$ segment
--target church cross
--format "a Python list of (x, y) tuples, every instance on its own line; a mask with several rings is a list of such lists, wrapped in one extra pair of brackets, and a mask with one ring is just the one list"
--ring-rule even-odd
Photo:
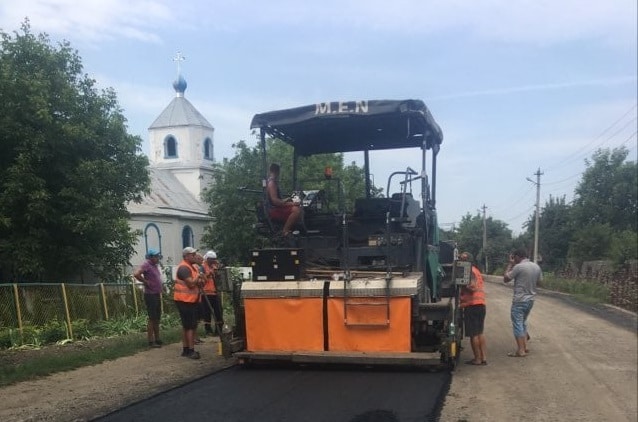
[(182, 54), (181, 51), (178, 51), (173, 59), (177, 64), (177, 71), (178, 75), (180, 74), (181, 70), (180, 62), (185, 60), (185, 58)]

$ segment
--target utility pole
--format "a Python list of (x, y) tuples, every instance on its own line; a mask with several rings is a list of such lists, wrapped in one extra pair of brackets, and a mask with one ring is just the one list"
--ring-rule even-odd
[(486, 219), (486, 211), (487, 207), (484, 203), (482, 207), (483, 215), (483, 244), (484, 264), (485, 274), (489, 274), (488, 262), (487, 249), (487, 240)]
[(540, 203), (540, 176), (543, 174), (538, 167), (537, 173), (533, 173), (537, 176), (536, 181), (529, 178), (526, 179), (537, 186), (537, 190), (536, 199), (535, 222), (534, 245), (533, 259), (534, 263), (538, 263), (538, 249), (539, 227)]

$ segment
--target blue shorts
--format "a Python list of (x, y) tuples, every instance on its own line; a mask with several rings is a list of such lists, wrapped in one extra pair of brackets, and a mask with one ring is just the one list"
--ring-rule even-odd
[(515, 338), (525, 337), (527, 333), (527, 319), (534, 304), (533, 299), (532, 301), (518, 302), (513, 302), (511, 308), (511, 317), (513, 328), (513, 333)]

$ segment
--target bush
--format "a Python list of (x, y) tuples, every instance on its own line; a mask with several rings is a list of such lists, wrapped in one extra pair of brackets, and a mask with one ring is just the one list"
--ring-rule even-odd
[(9, 348), (17, 346), (21, 344), (20, 335), (19, 330), (15, 329), (4, 329), (0, 331), (0, 348)]
[(62, 340), (67, 339), (67, 327), (65, 323), (55, 320), (49, 322), (43, 326), (39, 327), (38, 341), (43, 344), (55, 343)]
[[(24, 326), (21, 334), (19, 329), (4, 329), (0, 331), (0, 349), (4, 349), (29, 345), (39, 347), (60, 342), (67, 339), (67, 326), (65, 322), (53, 320), (41, 326)], [(145, 332), (147, 323), (147, 315), (141, 315), (137, 317), (111, 319), (106, 321), (91, 322), (86, 319), (79, 319), (72, 322), (73, 334), (73, 340), (84, 340), (97, 337), (106, 337), (121, 336), (133, 333)], [(161, 330), (167, 330), (171, 328), (180, 326), (179, 317), (173, 313), (166, 313), (162, 315)]]
[(581, 279), (565, 278), (561, 278), (551, 275), (544, 275), (542, 283), (543, 287), (548, 289), (571, 294), (581, 300), (586, 302), (603, 303), (608, 303), (610, 300), (610, 290), (608, 286), (599, 282)]

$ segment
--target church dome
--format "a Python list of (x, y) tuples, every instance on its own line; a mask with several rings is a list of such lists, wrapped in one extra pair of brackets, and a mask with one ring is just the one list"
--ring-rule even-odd
[(187, 83), (184, 78), (180, 75), (179, 75), (177, 79), (173, 83), (173, 87), (175, 90), (177, 94), (181, 94), (183, 95), (187, 87)]

